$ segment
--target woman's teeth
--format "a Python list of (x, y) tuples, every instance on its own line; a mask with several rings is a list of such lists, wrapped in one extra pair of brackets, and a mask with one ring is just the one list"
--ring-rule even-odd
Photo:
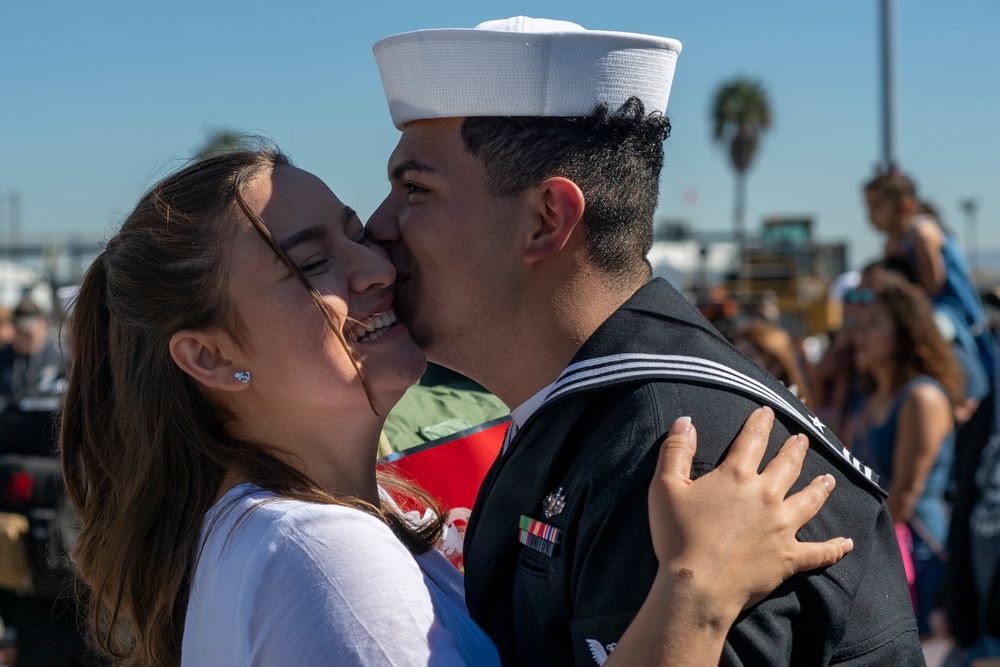
[(393, 327), (397, 318), (393, 310), (382, 311), (368, 316), (362, 321), (351, 325), (350, 334), (354, 341), (359, 342), (370, 342), (380, 337)]

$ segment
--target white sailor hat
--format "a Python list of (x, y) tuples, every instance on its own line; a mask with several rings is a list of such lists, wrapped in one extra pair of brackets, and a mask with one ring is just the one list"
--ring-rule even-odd
[(677, 57), (682, 48), (678, 40), (631, 33), (587, 30), (574, 23), (521, 16), (479, 24), (475, 29), (433, 29), (402, 33), (378, 41), (373, 48), (379, 67), (393, 123), (398, 129), (408, 122), (421, 119), (478, 116), (528, 116), (573, 117), (589, 115), (597, 103), (605, 102), (614, 111), (630, 97), (639, 97), (647, 112), (666, 110)]

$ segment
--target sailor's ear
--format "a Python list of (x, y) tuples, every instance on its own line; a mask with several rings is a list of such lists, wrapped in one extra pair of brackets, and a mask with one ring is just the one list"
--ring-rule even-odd
[(567, 244), (574, 231), (581, 222), (585, 208), (585, 198), (579, 186), (571, 180), (563, 177), (549, 177), (530, 192), (534, 221), (522, 252), (522, 257), (526, 263), (534, 263), (562, 250)]
[(169, 341), (169, 349), (174, 362), (186, 373), (201, 384), (209, 388), (224, 391), (240, 391), (249, 385), (237, 375), (248, 371), (237, 359), (237, 349), (232, 340), (226, 333), (216, 331), (182, 330), (175, 333)]

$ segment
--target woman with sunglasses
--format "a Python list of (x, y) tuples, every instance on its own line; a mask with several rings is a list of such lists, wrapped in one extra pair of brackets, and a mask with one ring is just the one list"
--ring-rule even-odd
[(920, 289), (892, 272), (878, 271), (872, 275), (870, 286), (852, 292), (851, 301), (858, 306), (852, 336), (855, 364), (866, 386), (866, 397), (852, 420), (854, 452), (878, 473), (889, 494), (887, 505), (897, 527), (905, 562), (911, 556), (915, 579), (915, 605), (921, 636), (929, 633), (928, 618), (943, 571), (948, 529), (948, 510), (944, 496), (953, 455), (955, 406), (962, 400), (962, 374), (949, 347), (935, 327), (930, 302)]

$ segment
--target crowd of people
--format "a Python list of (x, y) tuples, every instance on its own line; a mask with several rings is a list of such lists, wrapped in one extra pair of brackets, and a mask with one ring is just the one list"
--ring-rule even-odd
[(872, 179), (862, 187), (872, 226), (886, 236), (882, 256), (864, 267), (857, 284), (840, 295), (844, 326), (828, 335), (822, 357), (809, 361), (801, 341), (796, 341), (772, 318), (752, 317), (743, 327), (724, 326), (736, 347), (796, 392), (850, 447), (854, 455), (873, 469), (888, 492), (887, 504), (894, 523), (921, 638), (953, 634), (958, 646), (948, 665), (960, 665), (985, 656), (1000, 656), (995, 636), (1000, 626), (1000, 612), (994, 606), (1000, 523), (994, 517), (1000, 468), (994, 452), (1000, 445), (995, 409), (997, 331), (988, 324), (983, 302), (958, 245), (931, 206), (919, 200), (913, 179), (895, 168)]
[[(995, 427), (994, 340), (954, 242), (902, 174), (888, 173), (865, 186), (872, 223), (886, 234), (885, 255), (844, 298), (845, 324), (819, 364), (808, 365), (775, 314), (734, 330), (731, 345), (669, 283), (651, 278), (648, 262), (668, 121), (664, 114), (680, 43), (660, 37), (587, 30), (570, 23), (517, 17), (464, 30), (428, 30), (392, 36), (374, 47), (399, 141), (388, 162), (390, 192), (366, 224), (323, 183), (265, 141), (202, 158), (165, 177), (142, 197), (83, 277), (68, 332), (69, 376), (48, 372), (42, 348), (0, 350), (0, 384), (10, 356), (10, 395), (29, 384), (63, 395), (58, 452), (69, 499), (80, 523), (71, 558), (84, 586), (91, 643), (108, 659), (130, 665), (493, 665), (924, 664), (918, 637), (934, 632), (934, 610), (961, 607), (963, 660), (991, 655), (1000, 620), (994, 609), (1000, 528), (1000, 434)], [(462, 576), (436, 550), (446, 509), (416, 484), (375, 467), (387, 416), (431, 360), (472, 380), (510, 408), (511, 426), (468, 519)], [(467, 67), (468, 62), (503, 62), (503, 68)], [(943, 595), (948, 580), (961, 601)]]

